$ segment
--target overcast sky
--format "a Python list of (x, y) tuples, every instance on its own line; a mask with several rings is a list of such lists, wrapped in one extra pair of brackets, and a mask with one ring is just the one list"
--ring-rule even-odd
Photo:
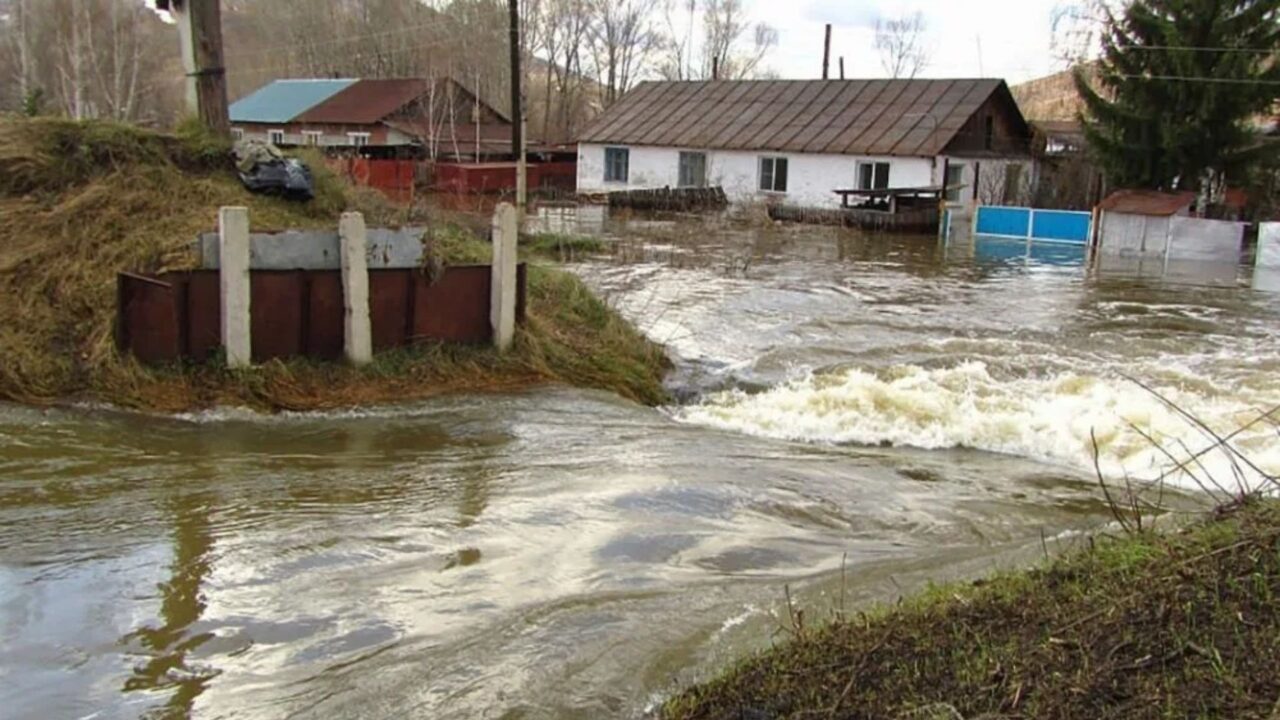
[(833, 23), (832, 76), (837, 76), (836, 58), (845, 55), (847, 77), (881, 77), (885, 75), (874, 47), (874, 29), (878, 17), (892, 18), (920, 11), (924, 15), (932, 61), (924, 77), (1000, 77), (1015, 83), (1056, 72), (1064, 67), (1054, 59), (1051, 47), (1053, 10), (1062, 0), (747, 0), (756, 21), (765, 21), (780, 30), (779, 46), (770, 57), (769, 64), (783, 78), (820, 78), (824, 24)]

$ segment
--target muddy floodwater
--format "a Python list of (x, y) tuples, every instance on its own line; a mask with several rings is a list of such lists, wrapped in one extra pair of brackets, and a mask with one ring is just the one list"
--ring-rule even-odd
[[(1109, 519), (1092, 473), (1092, 435), (1107, 473), (1155, 478), (1168, 461), (1132, 428), (1195, 450), (1205, 438), (1131, 378), (1142, 380), (1220, 430), (1238, 427), (1280, 403), (1280, 297), (1242, 268), (1087, 267), (1079, 250), (986, 240), (947, 248), (931, 238), (872, 238), (820, 228), (736, 228), (721, 221), (621, 220), (567, 212), (544, 217), (547, 226), (607, 236), (611, 249), (570, 266), (673, 354), (675, 406), (649, 410), (603, 393), (554, 388), (332, 414), (266, 417), (231, 408), (176, 418), (129, 415), (98, 407), (44, 411), (0, 405), (0, 714), (7, 718), (590, 718), (642, 716), (674, 688), (782, 637), (784, 587), (810, 617), (903, 592), (932, 578), (964, 577), (1027, 559)], [(1280, 471), (1276, 426), (1262, 422), (1236, 439), (1264, 471)], [(1197, 502), (1184, 478), (1165, 495), (1184, 506)]]

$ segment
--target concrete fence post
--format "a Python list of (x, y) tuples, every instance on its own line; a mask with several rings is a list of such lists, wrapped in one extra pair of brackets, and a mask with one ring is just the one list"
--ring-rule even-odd
[(518, 288), (517, 281), (517, 258), (518, 228), (516, 208), (507, 202), (498, 205), (492, 221), (492, 236), (493, 252), (490, 314), (494, 344), (500, 351), (508, 351), (514, 340), (516, 306)]
[(227, 367), (235, 369), (246, 368), (252, 365), (251, 330), (251, 296), (249, 210), (244, 207), (222, 207), (219, 211), (220, 282), (222, 343), (225, 351)]
[(341, 268), (344, 302), (344, 351), (346, 359), (355, 366), (369, 365), (373, 358), (371, 321), (369, 299), (369, 278), (367, 254), (368, 243), (366, 227), (362, 213), (350, 212), (342, 214), (339, 225)]

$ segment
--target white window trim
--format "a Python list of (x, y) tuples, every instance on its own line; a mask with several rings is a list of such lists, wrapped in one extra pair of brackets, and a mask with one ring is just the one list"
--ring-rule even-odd
[(321, 131), (303, 130), (302, 134), (304, 138), (304, 144), (311, 146), (320, 146), (324, 133)]
[[(371, 137), (371, 133), (367, 132), (348, 132), (347, 135), (351, 145), (355, 147), (367, 147), (370, 143)], [(357, 142), (357, 140), (363, 140), (363, 142)]]
[[(630, 181), (630, 152), (631, 148), (626, 146), (605, 146), (603, 149), (603, 157), (604, 163), (603, 180), (606, 185), (624, 186), (628, 185)], [(610, 179), (609, 174), (609, 150), (621, 151), (625, 151), (627, 160), (625, 177), (621, 180), (617, 179)]]
[(232, 139), (236, 141), (243, 140), (244, 136), (244, 130), (241, 128), (231, 128)]
[[(788, 194), (791, 179), (789, 157), (784, 155), (762, 155), (758, 157), (757, 168), (757, 181), (756, 186), (759, 193), (779, 196)], [(776, 185), (776, 164), (778, 160), (786, 161), (787, 167), (787, 189), (782, 190), (768, 189), (764, 189), (761, 187), (763, 179), (763, 165), (766, 160), (774, 161), (774, 170), (773, 185)]]
[[(857, 167), (857, 176), (855, 179), (858, 190), (863, 190), (870, 191), (880, 189), (887, 189), (892, 188), (892, 162), (887, 160), (867, 160), (858, 162)], [(875, 188), (875, 167), (880, 165), (886, 166), (886, 183), (885, 188)], [(861, 187), (862, 167), (872, 166), (871, 187)]]
[[(267, 133), (268, 142), (273, 145), (280, 145), (284, 144), (285, 136), (285, 131), (282, 129), (270, 129)], [(279, 136), (279, 141), (275, 140)]]
[[(677, 188), (688, 189), (705, 188), (710, 186), (710, 181), (708, 175), (709, 155), (706, 151), (696, 150), (679, 150), (677, 153)], [(703, 163), (703, 176), (701, 185), (685, 185), (681, 184), (681, 161), (686, 156), (701, 156)], [(629, 156), (628, 158), (628, 177), (629, 175)]]

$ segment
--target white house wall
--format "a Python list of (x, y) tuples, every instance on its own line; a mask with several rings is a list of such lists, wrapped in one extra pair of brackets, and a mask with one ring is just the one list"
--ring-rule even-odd
[[(732, 202), (743, 203), (775, 199), (790, 204), (812, 207), (839, 207), (840, 199), (832, 190), (856, 187), (858, 164), (874, 162), (890, 163), (890, 187), (924, 187), (941, 183), (941, 160), (922, 158), (860, 157), (839, 155), (693, 150), (707, 154), (707, 184), (722, 186)], [(678, 187), (679, 148), (630, 146), (629, 177), (627, 183), (605, 183), (604, 178), (605, 145), (582, 144), (579, 148), (578, 173), (578, 191), (587, 193), (670, 187)], [(786, 194), (759, 191), (759, 160), (764, 157), (785, 157), (788, 161), (788, 186)]]

